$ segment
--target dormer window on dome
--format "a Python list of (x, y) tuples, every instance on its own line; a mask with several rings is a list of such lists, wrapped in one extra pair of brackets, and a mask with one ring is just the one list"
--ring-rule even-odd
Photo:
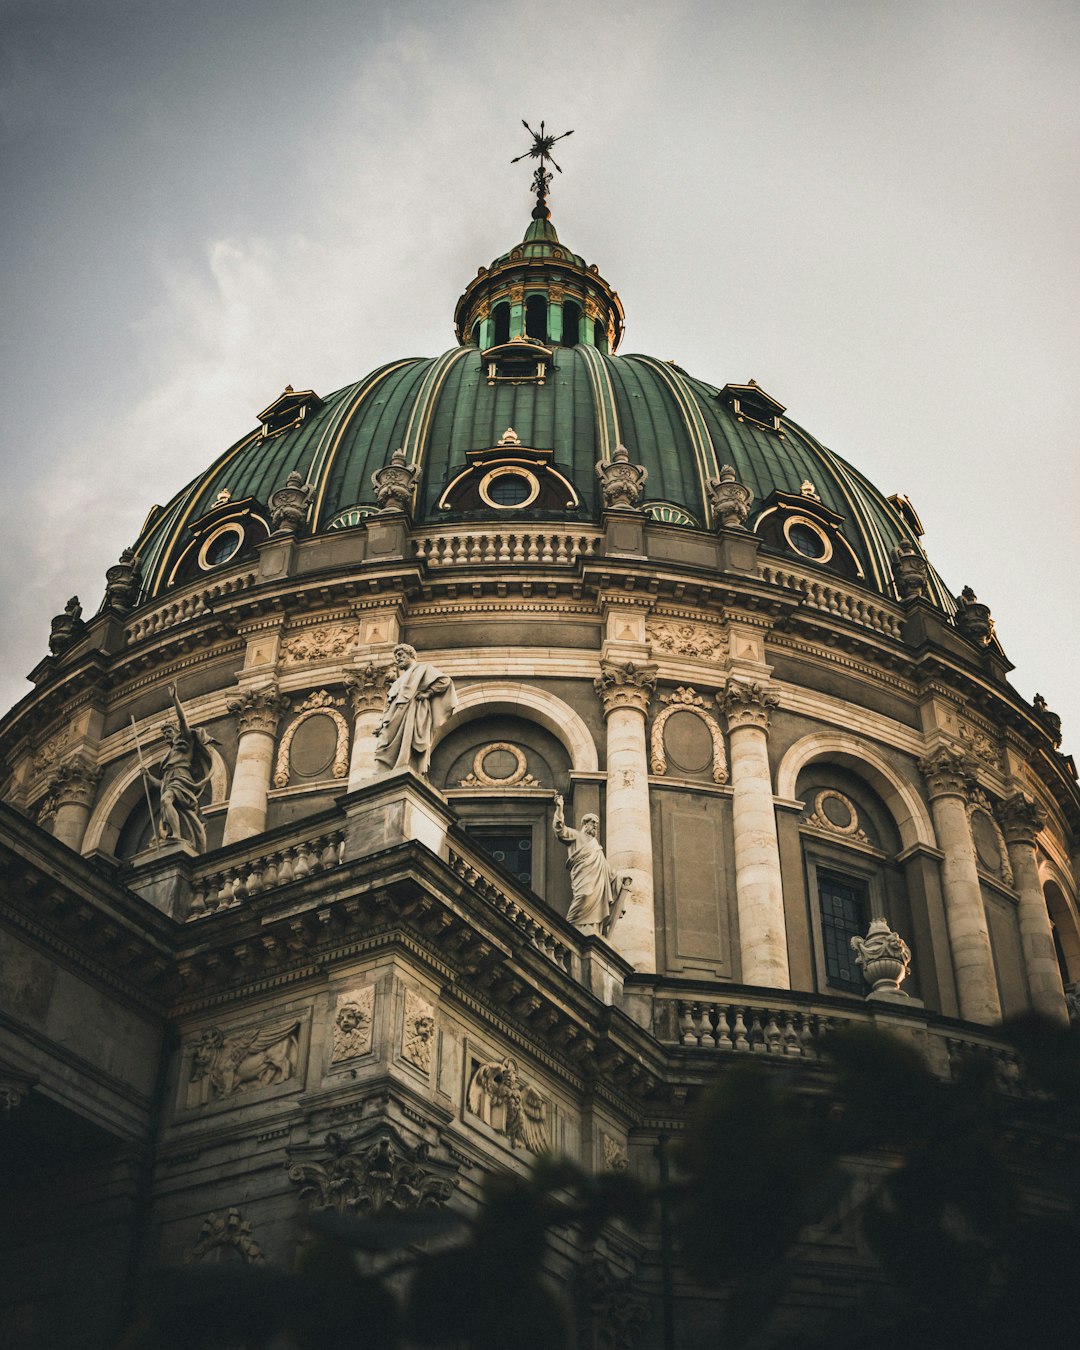
[(267, 538), (270, 532), (269, 524), (253, 498), (234, 500), (226, 488), (218, 493), (209, 511), (190, 524), (191, 540), (181, 553), (166, 581), (169, 586), (196, 578), (252, 555), (256, 546)]
[(488, 384), (507, 383), (518, 385), (525, 383), (544, 384), (553, 355), (552, 349), (533, 339), (526, 337), (519, 337), (489, 348), (480, 355), (486, 371)]
[(282, 394), (257, 416), (261, 425), (260, 438), (265, 440), (278, 435), (300, 424), (309, 413), (323, 406), (323, 402), (313, 390), (296, 391), (288, 384)]
[(764, 502), (753, 524), (754, 531), (770, 546), (806, 561), (818, 564), (852, 579), (864, 577), (864, 570), (854, 550), (840, 530), (844, 518), (823, 503), (813, 483), (804, 479), (798, 494), (775, 490)]
[(726, 384), (719, 397), (731, 406), (738, 419), (780, 434), (780, 418), (785, 411), (785, 406), (769, 395), (752, 378), (748, 384)]
[(538, 508), (560, 513), (577, 508), (581, 501), (569, 480), (551, 466), (552, 451), (524, 447), (513, 428), (508, 428), (495, 447), (466, 452), (469, 467), (455, 477), (442, 494), (438, 504), (441, 510), (460, 512), (499, 512)]

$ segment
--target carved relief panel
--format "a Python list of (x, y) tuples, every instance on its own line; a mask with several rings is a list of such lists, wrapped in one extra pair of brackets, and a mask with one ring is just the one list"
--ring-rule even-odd
[(520, 1071), (516, 1060), (510, 1056), (497, 1060), (483, 1061), (475, 1055), (470, 1060), (470, 1070), (466, 1093), (466, 1115), (479, 1120), (506, 1139), (512, 1149), (522, 1148), (536, 1155), (549, 1151), (551, 1103)]
[(331, 1064), (352, 1060), (372, 1052), (374, 1040), (374, 1017), (376, 990), (375, 985), (368, 985), (339, 995), (331, 1033)]
[(682, 777), (705, 777), (720, 786), (728, 781), (728, 765), (722, 732), (716, 719), (709, 710), (705, 700), (691, 687), (681, 687), (660, 696), (659, 702), (665, 706), (652, 723), (650, 747), (651, 772), (661, 776), (670, 773)]
[(404, 994), (401, 1058), (427, 1077), (431, 1072), (436, 1031), (435, 1008), (419, 994), (410, 989), (405, 989)]
[(236, 1106), (299, 1090), (304, 1086), (310, 1014), (305, 1010), (238, 1027), (211, 1027), (189, 1041), (182, 1059), (179, 1108), (183, 1112)]
[(329, 779), (344, 779), (348, 776), (349, 753), (349, 728), (341, 709), (346, 704), (343, 696), (335, 696), (323, 689), (313, 692), (294, 704), (295, 714), (286, 726), (277, 750), (273, 780), (276, 788)]

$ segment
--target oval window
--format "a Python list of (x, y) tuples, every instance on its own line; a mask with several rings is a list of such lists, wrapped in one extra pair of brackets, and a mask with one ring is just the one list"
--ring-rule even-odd
[(822, 531), (804, 518), (789, 518), (784, 524), (784, 535), (789, 545), (794, 551), (807, 558), (816, 561), (826, 561), (831, 557), (832, 551), (831, 543)]
[(219, 527), (203, 543), (199, 553), (199, 564), (204, 570), (218, 566), (228, 561), (240, 550), (244, 540), (244, 533), (240, 526), (230, 523)]
[(540, 485), (535, 476), (525, 470), (507, 467), (491, 470), (479, 483), (479, 495), (486, 504), (501, 510), (520, 508), (531, 504), (539, 495)]

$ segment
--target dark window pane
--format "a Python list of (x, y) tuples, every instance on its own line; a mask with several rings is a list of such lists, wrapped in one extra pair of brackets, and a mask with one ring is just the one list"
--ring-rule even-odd
[(532, 843), (531, 836), (518, 829), (494, 826), (478, 826), (469, 828), (469, 832), (477, 841), (496, 861), (525, 885), (531, 887), (532, 881), (531, 856)]
[(864, 883), (856, 879), (842, 877), (819, 871), (817, 875), (827, 982), (829, 986), (857, 993), (865, 993), (868, 989), (850, 946), (852, 936), (865, 936), (868, 925), (867, 891)]

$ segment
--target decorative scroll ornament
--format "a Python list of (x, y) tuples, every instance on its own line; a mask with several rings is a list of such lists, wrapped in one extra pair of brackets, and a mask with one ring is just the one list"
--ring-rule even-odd
[(268, 501), (274, 533), (282, 535), (296, 536), (306, 519), (309, 504), (315, 489), (311, 483), (305, 483), (300, 472), (292, 470), (287, 477), (285, 485), (271, 494)]
[[(526, 755), (514, 744), (503, 742), (494, 742), (480, 747), (474, 757), (471, 772), (458, 781), (461, 787), (485, 787), (496, 788), (519, 787), (541, 787), (540, 782), (527, 771), (528, 767)], [(486, 771), (484, 766), (487, 758), (498, 751), (510, 754), (515, 759), (515, 768), (508, 777), (498, 778)]]
[[(967, 803), (967, 813), (978, 860), (985, 870), (992, 872), (997, 870), (1002, 881), (1008, 886), (1013, 886), (1013, 875), (1004, 835), (996, 817), (992, 803), (981, 789), (973, 788)], [(984, 857), (986, 846), (975, 833), (980, 819), (985, 822), (993, 837), (997, 857), (995, 861), (989, 861)]]
[(638, 664), (631, 661), (622, 665), (607, 661), (601, 661), (601, 675), (594, 682), (594, 687), (602, 702), (604, 715), (608, 716), (618, 708), (627, 707), (645, 713), (656, 686), (657, 668), (656, 664)]
[(974, 781), (974, 763), (966, 751), (960, 746), (942, 745), (920, 760), (919, 767), (925, 778), (931, 799), (946, 795), (956, 795), (967, 798), (969, 790)]
[(204, 1221), (198, 1239), (185, 1258), (185, 1264), (193, 1264), (203, 1261), (210, 1252), (219, 1248), (231, 1248), (236, 1250), (246, 1265), (265, 1265), (265, 1257), (257, 1242), (253, 1239), (251, 1222), (242, 1219), (236, 1207), (230, 1207), (223, 1216), (212, 1211)]
[[(854, 802), (844, 794), (835, 789), (827, 788), (816, 793), (812, 812), (804, 818), (804, 824), (838, 835), (865, 843), (870, 843), (866, 832), (860, 827), (858, 809)], [(847, 823), (839, 823), (828, 814), (826, 807), (829, 802), (837, 802), (847, 814)]]
[(379, 505), (383, 512), (406, 512), (411, 502), (414, 486), (421, 472), (420, 465), (407, 463), (405, 452), (401, 447), (392, 453), (389, 463), (373, 472), (371, 478)]
[(960, 633), (978, 646), (988, 646), (994, 634), (994, 626), (989, 607), (978, 601), (976, 595), (970, 586), (965, 586), (957, 600), (957, 608), (954, 618), (955, 625)]
[(249, 1091), (282, 1083), (294, 1077), (299, 1060), (300, 1042), (300, 1023), (297, 1018), (247, 1029), (227, 1035), (217, 1026), (204, 1033), (197, 1044), (191, 1059), (186, 1103), (189, 1108)]
[(67, 603), (62, 614), (56, 616), (52, 619), (49, 643), (50, 652), (54, 655), (58, 655), (72, 645), (82, 634), (85, 629), (85, 625), (82, 620), (82, 607), (77, 596), (73, 596)]
[(133, 549), (129, 547), (122, 550), (118, 562), (106, 569), (106, 587), (105, 600), (106, 606), (125, 612), (131, 609), (137, 600), (141, 582), (141, 566)]
[(905, 996), (899, 987), (910, 971), (911, 952), (904, 940), (892, 930), (884, 917), (872, 918), (866, 938), (855, 936), (850, 939), (850, 946), (867, 982), (871, 984), (871, 995), (883, 993)]
[(733, 465), (722, 465), (719, 477), (709, 481), (709, 500), (719, 528), (730, 529), (744, 529), (753, 496), (751, 489), (738, 480)]
[(646, 636), (654, 651), (709, 660), (721, 656), (727, 649), (727, 634), (723, 629), (703, 624), (662, 620), (646, 620)]
[(904, 540), (890, 553), (894, 581), (899, 598), (904, 601), (916, 598), (924, 598), (928, 594), (929, 570), (927, 560), (914, 541)]
[(346, 778), (348, 771), (349, 731), (345, 718), (334, 704), (338, 701), (324, 689), (311, 694), (300, 704), (297, 715), (285, 731), (279, 746), (275, 765), (274, 785), (279, 788), (287, 787), (290, 777), (290, 750), (296, 732), (303, 722), (315, 716), (328, 716), (334, 723), (337, 730), (337, 739), (331, 773), (334, 778)]
[(275, 685), (256, 690), (245, 690), (227, 704), (228, 711), (236, 717), (238, 733), (241, 737), (248, 732), (259, 732), (275, 736), (280, 718), (288, 709), (288, 700), (280, 695)]
[(1000, 814), (1005, 840), (1010, 844), (1021, 844), (1034, 846), (1036, 837), (1046, 823), (1046, 813), (1034, 800), (1022, 792), (1018, 792), (1004, 801), (1000, 809)]
[(648, 471), (644, 466), (630, 463), (628, 449), (620, 444), (614, 450), (610, 461), (598, 461), (594, 469), (600, 484), (605, 509), (637, 509), (648, 477)]
[(669, 718), (676, 712), (687, 712), (699, 717), (705, 724), (712, 740), (712, 781), (718, 784), (725, 784), (728, 780), (728, 766), (721, 728), (706, 706), (705, 701), (693, 688), (679, 686), (671, 693), (660, 696), (660, 702), (667, 705), (653, 722), (650, 738), (650, 764), (652, 773), (661, 776), (667, 773), (667, 761), (664, 744), (664, 727)]
[(389, 665), (378, 665), (369, 662), (366, 666), (346, 676), (344, 682), (355, 714), (377, 711), (381, 713), (386, 703), (386, 695), (393, 673)]
[[(315, 1210), (334, 1210), (342, 1213), (367, 1215), (385, 1211), (406, 1211), (441, 1208), (450, 1198), (457, 1183), (455, 1166), (430, 1159), (428, 1147), (423, 1141), (414, 1148), (407, 1147), (392, 1130), (383, 1127), (373, 1141), (371, 1133), (347, 1138), (335, 1131), (327, 1134), (323, 1145), (291, 1150), (287, 1165), (289, 1180), (301, 1188), (301, 1195)], [(305, 1160), (303, 1155), (314, 1152), (324, 1155), (321, 1160)]]
[(281, 644), (281, 666), (332, 661), (343, 661), (349, 658), (357, 645), (358, 635), (355, 623), (341, 623), (317, 627), (289, 635)]
[(5, 1069), (0, 1071), (0, 1120), (14, 1112), (23, 1102), (36, 1084), (37, 1080), (31, 1076)]
[(355, 1058), (370, 1052), (373, 1045), (375, 986), (369, 985), (352, 992), (340, 1003), (333, 1025), (331, 1062), (339, 1062)]
[(717, 703), (721, 706), (725, 714), (729, 731), (746, 726), (757, 726), (767, 731), (769, 726), (771, 711), (778, 707), (780, 702), (778, 693), (759, 683), (731, 680), (727, 685), (723, 693), (716, 696)]
[(402, 1053), (402, 1058), (425, 1074), (430, 1073), (436, 1025), (434, 1008), (412, 990), (405, 990)]
[(500, 1061), (492, 1061), (476, 1067), (469, 1084), (467, 1098), (469, 1110), (499, 1129), (497, 1118), (502, 1115), (501, 1133), (505, 1134), (512, 1148), (521, 1146), (538, 1155), (549, 1151), (549, 1145), (545, 1120), (547, 1104), (538, 1090), (520, 1076), (515, 1059), (508, 1057)]

